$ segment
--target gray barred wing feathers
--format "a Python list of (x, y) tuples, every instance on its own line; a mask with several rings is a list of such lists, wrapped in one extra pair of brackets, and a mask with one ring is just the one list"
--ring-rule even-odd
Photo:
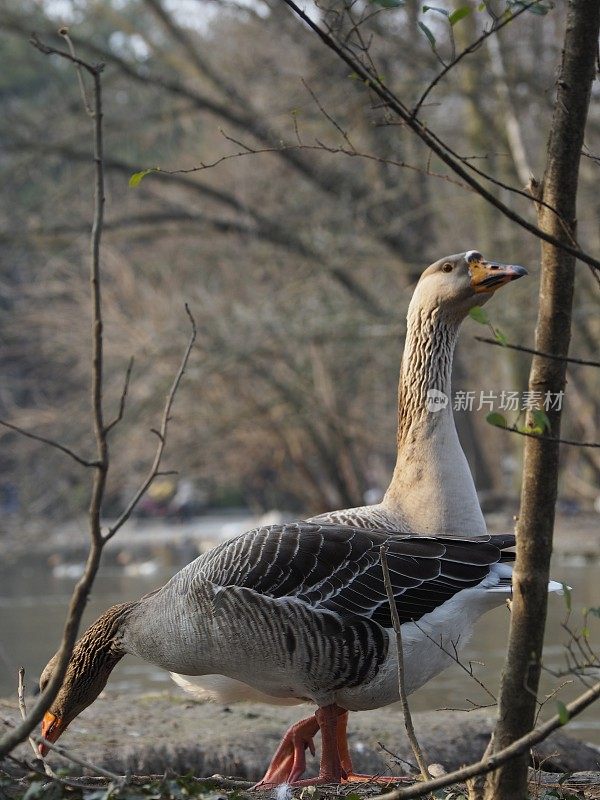
[(493, 564), (514, 559), (505, 549), (514, 546), (514, 535), (487, 535), (474, 538), (432, 537), (373, 531), (332, 524), (300, 522), (259, 528), (224, 543), (197, 560), (197, 576), (217, 586), (244, 588), (270, 598), (294, 598), (317, 610), (333, 612), (343, 618), (369, 620), (391, 628), (391, 619), (380, 562), (380, 546), (385, 544), (396, 605), (402, 622), (417, 620), (462, 590), (476, 586), (487, 577)]

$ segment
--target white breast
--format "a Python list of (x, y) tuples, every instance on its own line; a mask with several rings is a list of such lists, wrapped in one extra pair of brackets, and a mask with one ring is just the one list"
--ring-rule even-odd
[(304, 701), (294, 698), (285, 698), (268, 695), (238, 680), (220, 675), (187, 676), (171, 672), (171, 678), (182, 688), (187, 692), (204, 701), (228, 704), (244, 701), (249, 702), (257, 702), (275, 705), (297, 705)]

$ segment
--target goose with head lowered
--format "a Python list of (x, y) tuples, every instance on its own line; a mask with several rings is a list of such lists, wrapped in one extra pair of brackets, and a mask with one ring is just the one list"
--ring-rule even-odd
[[(438, 643), (451, 648), (482, 613), (503, 602), (510, 588), (512, 534), (475, 537), (421, 536), (305, 522), (259, 528), (229, 540), (190, 563), (160, 589), (136, 602), (115, 606), (103, 614), (76, 643), (61, 690), (43, 721), (42, 734), (53, 743), (74, 718), (97, 698), (117, 662), (129, 652), (165, 669), (186, 675), (221, 675), (252, 688), (265, 700), (317, 704), (316, 720), (323, 736), (320, 775), (304, 781), (305, 747), (310, 746), (306, 730), (298, 737), (296, 751), (279, 760), (269, 783), (289, 782), (294, 786), (354, 779), (344, 728), (338, 725), (349, 710), (374, 709), (398, 700), (397, 653), (380, 561), (380, 546), (385, 545), (395, 600), (402, 624), (407, 691), (412, 692), (451, 662)], [(44, 670), (40, 683), (42, 691), (54, 670), (55, 656)]]

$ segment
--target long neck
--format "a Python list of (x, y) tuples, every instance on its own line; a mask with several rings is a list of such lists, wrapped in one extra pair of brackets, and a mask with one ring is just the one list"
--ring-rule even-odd
[(139, 601), (119, 604), (111, 607), (105, 612), (87, 629), (78, 642), (74, 650), (72, 660), (79, 658), (88, 659), (90, 656), (110, 671), (127, 652), (123, 647), (123, 631), (132, 614), (139, 605)]
[(141, 599), (138, 610), (133, 613), (127, 625), (123, 645), (126, 651), (170, 671), (187, 674), (206, 674), (212, 671), (206, 667), (215, 655), (205, 644), (209, 643), (213, 622), (212, 592), (209, 584), (198, 576), (203, 557), (201, 556), (181, 570), (156, 592)]
[(407, 334), (399, 384), (397, 460), (392, 480), (383, 502), (390, 511), (401, 514), (415, 532), (478, 535), (486, 530), (469, 467), (459, 441), (453, 418), (451, 394), (451, 376), (453, 355), (461, 320), (441, 313), (439, 308), (429, 310), (412, 303), (408, 316)]

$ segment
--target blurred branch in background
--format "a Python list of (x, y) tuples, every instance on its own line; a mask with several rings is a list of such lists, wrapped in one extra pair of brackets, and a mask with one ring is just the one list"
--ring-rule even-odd
[[(54, 441), (11, 426), (20, 434), (65, 452), (81, 464), (94, 470), (88, 514), (90, 540), (84, 572), (75, 585), (69, 604), (62, 637), (51, 676), (30, 711), (23, 715), (22, 721), (0, 738), (0, 757), (7, 755), (18, 744), (29, 736), (42, 719), (56, 697), (63, 681), (89, 595), (95, 579), (104, 547), (124, 523), (135, 506), (159, 472), (166, 439), (172, 404), (189, 359), (196, 335), (195, 323), (188, 309), (186, 310), (192, 326), (192, 333), (181, 364), (166, 399), (155, 457), (147, 477), (121, 516), (105, 535), (103, 531), (101, 517), (106, 490), (106, 482), (109, 471), (109, 452), (108, 433), (123, 418), (131, 368), (128, 367), (116, 418), (107, 425), (105, 419), (103, 334), (104, 328), (101, 285), (101, 241), (103, 229), (105, 195), (104, 180), (103, 113), (101, 76), (104, 65), (93, 65), (77, 57), (66, 28), (60, 31), (69, 48), (69, 52), (46, 45), (33, 34), (30, 42), (45, 55), (53, 55), (70, 62), (91, 76), (93, 91), (93, 101), (89, 107), (82, 76), (78, 71), (78, 79), (85, 107), (92, 121), (94, 176), (94, 211), (91, 238), (91, 251), (89, 277), (92, 310), (91, 319), (91, 417), (96, 449), (96, 460), (92, 462), (85, 461), (67, 448)], [(22, 696), (22, 676), (20, 676), (19, 698)], [(112, 773), (104, 772), (109, 777), (115, 777)], [(23, 700), (21, 710), (26, 711)], [(41, 737), (34, 737), (37, 743)]]
[[(474, 192), (457, 192), (453, 173), (389, 112), (357, 76), (331, 54), (275, 0), (244, 11), (234, 3), (197, 0), (190, 15), (166, 3), (104, 5), (91, 3), (82, 17), (43, 2), (34, 6), (0, 0), (0, 34), (10, 66), (1, 84), (8, 114), (0, 124), (0, 141), (6, 154), (0, 172), (7, 191), (0, 205), (0, 237), (8, 254), (0, 269), (2, 360), (0, 417), (85, 455), (87, 428), (78, 387), (90, 378), (81, 308), (87, 280), (79, 266), (89, 223), (84, 188), (90, 155), (84, 143), (78, 88), (60, 64), (40, 73), (25, 53), (25, 38), (33, 28), (50, 36), (64, 22), (80, 55), (106, 62), (104, 79), (110, 86), (106, 163), (107, 191), (119, 200), (119, 213), (105, 222), (107, 400), (118, 407), (127, 358), (120, 343), (128, 340), (138, 362), (151, 359), (154, 369), (138, 373), (119, 432), (124, 451), (107, 484), (108, 506), (115, 517), (123, 511), (154, 450), (146, 435), (169, 384), (183, 303), (196, 308), (203, 359), (190, 374), (177, 402), (198, 445), (190, 449), (188, 433), (173, 430), (169, 447), (183, 477), (192, 479), (208, 503), (285, 508), (301, 514), (361, 503), (386, 487), (395, 454), (395, 396), (404, 318), (411, 285), (427, 264), (445, 254), (475, 247), (490, 256), (536, 267), (536, 243), (499, 214), (484, 210)], [(473, 11), (453, 25), (457, 61), (418, 111), (456, 153), (467, 153), (503, 186), (521, 185), (507, 137), (504, 101), (489, 89), (488, 13)], [(356, 7), (336, 2), (319, 12), (406, 99), (412, 109), (441, 69), (418, 22), (430, 26), (446, 64), (446, 19), (410, 1), (400, 8)], [(506, 78), (533, 174), (541, 172), (542, 156), (532, 144), (548, 126), (562, 9), (541, 17), (519, 7), (499, 32)], [(33, 513), (68, 517), (82, 509), (86, 498), (80, 475), (57, 452), (40, 461), (34, 445), (7, 431), (0, 435), (10, 454), (0, 476), (0, 485), (20, 484), (19, 504)], [(460, 434), (489, 507), (503, 508), (518, 477), (496, 465), (517, 462), (519, 444), (486, 426), (485, 412), (458, 414)], [(456, 354), (455, 391), (486, 384), (486, 390), (525, 388), (525, 364), (507, 350), (493, 354), (462, 341)], [(578, 401), (569, 400), (564, 437), (592, 442), (599, 440), (597, 416), (589, 411), (600, 388), (596, 374), (578, 377)], [(580, 276), (574, 351), (592, 360), (600, 331), (591, 275)], [(582, 199), (578, 236), (591, 253), (600, 245), (594, 216), (596, 163), (587, 158), (582, 166)], [(571, 499), (585, 509), (594, 504), (595, 454), (592, 448), (562, 474)], [(533, 322), (525, 288), (507, 305), (494, 300), (494, 313), (512, 341), (527, 341)], [(532, 198), (526, 193), (512, 196), (511, 204), (524, 217), (532, 212)], [(126, 185), (133, 172), (160, 165), (132, 191)], [(596, 111), (590, 120), (590, 153), (600, 127)], [(214, 163), (201, 174), (168, 174)], [(58, 495), (46, 488), (61, 473)], [(482, 437), (496, 437), (492, 447), (481, 447)]]

